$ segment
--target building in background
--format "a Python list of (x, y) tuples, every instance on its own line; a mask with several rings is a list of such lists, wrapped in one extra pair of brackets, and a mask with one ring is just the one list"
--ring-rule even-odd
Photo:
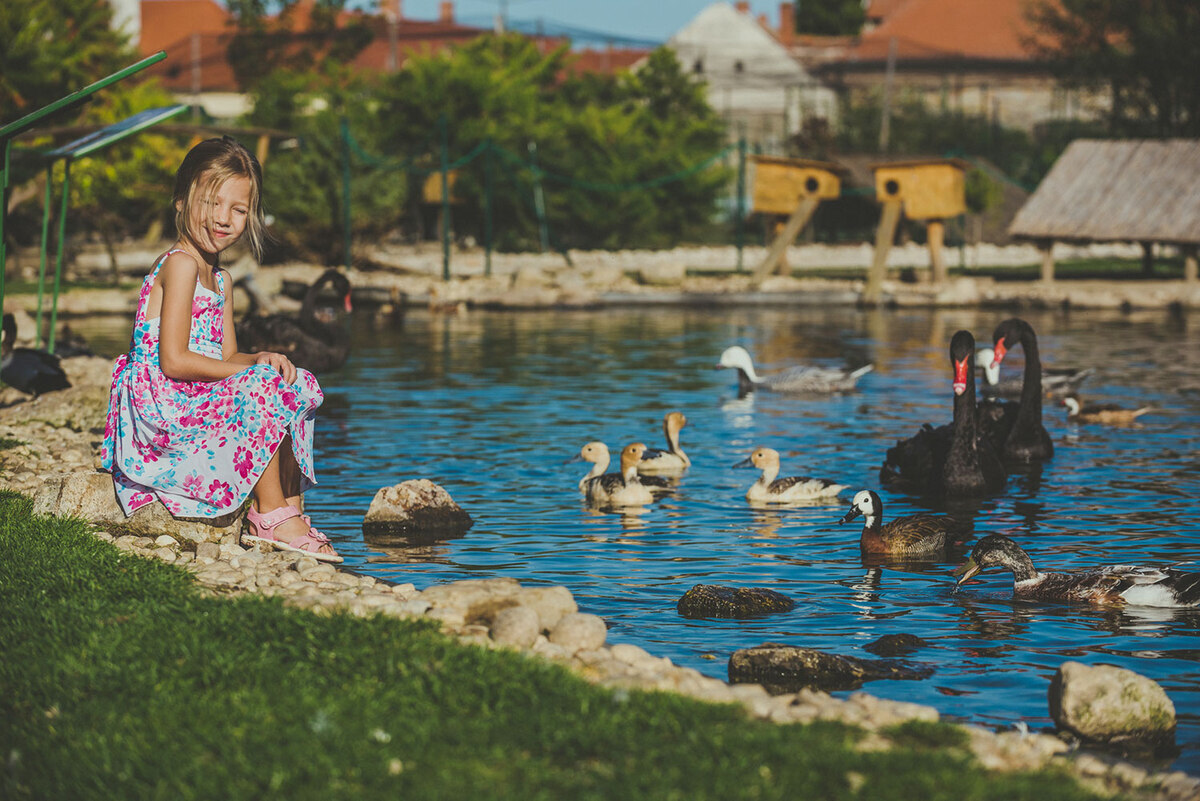
[(751, 15), (748, 2), (739, 2), (736, 6), (721, 2), (707, 7), (666, 43), (674, 50), (684, 70), (706, 83), (710, 105), (728, 122), (731, 137), (742, 136), (768, 150), (778, 150), (787, 139), (798, 132), (807, 117), (836, 118), (837, 96), (807, 71), (764, 20)]

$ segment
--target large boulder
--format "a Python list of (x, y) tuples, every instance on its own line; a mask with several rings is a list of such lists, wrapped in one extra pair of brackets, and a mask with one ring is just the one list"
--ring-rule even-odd
[(730, 618), (741, 619), (774, 613), (790, 611), (794, 606), (794, 601), (783, 594), (764, 588), (734, 588), (700, 584), (692, 587), (677, 603), (677, 611), (685, 618)]
[(115, 534), (122, 533), (156, 537), (162, 534), (170, 534), (178, 540), (188, 540), (196, 543), (219, 542), (228, 535), (240, 535), (242, 520), (241, 511), (211, 521), (175, 518), (157, 501), (143, 507), (127, 518), (117, 501), (112, 477), (109, 473), (89, 471), (64, 474), (48, 478), (33, 495), (33, 514), (82, 518)]
[(1061, 665), (1051, 682), (1049, 690), (1049, 711), (1058, 726), (1069, 731), (1090, 742), (1117, 744), (1144, 744), (1151, 747), (1170, 744), (1175, 740), (1176, 717), (1174, 705), (1161, 686), (1152, 680), (1127, 669), (1106, 665), (1089, 666), (1069, 660)]
[(867, 660), (827, 653), (813, 649), (769, 643), (736, 651), (729, 660), (728, 673), (730, 683), (758, 683), (773, 694), (792, 692), (805, 688), (828, 690), (855, 689), (866, 681), (882, 679), (922, 679), (929, 676), (933, 670), (923, 667), (914, 667), (890, 660)]
[(373, 498), (363, 522), (364, 536), (369, 540), (376, 539), (380, 541), (399, 540), (414, 543), (437, 541), (463, 536), (473, 523), (472, 519), (450, 496), (448, 492), (433, 482), (425, 479), (416, 479), (380, 489)]

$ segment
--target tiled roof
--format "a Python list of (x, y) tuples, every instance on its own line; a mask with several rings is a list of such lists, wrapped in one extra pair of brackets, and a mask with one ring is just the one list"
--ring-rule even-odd
[(596, 73), (608, 75), (627, 69), (648, 55), (650, 51), (646, 49), (628, 48), (614, 48), (601, 49), (585, 49), (572, 52), (568, 59), (568, 70), (575, 73)]
[(166, 49), (170, 55), (169, 47), (178, 47), (178, 43), (190, 37), (192, 33), (207, 34), (225, 32), (231, 18), (225, 9), (214, 0), (141, 0), (141, 25), (139, 48), (143, 54), (147, 55)]
[(846, 52), (846, 61), (886, 61), (891, 40), (896, 40), (896, 55), (899, 60), (969, 59), (991, 61), (1031, 61), (1033, 56), (1021, 41), (1034, 30), (1024, 17), (1027, 0), (903, 0), (878, 27), (864, 34), (858, 43)]

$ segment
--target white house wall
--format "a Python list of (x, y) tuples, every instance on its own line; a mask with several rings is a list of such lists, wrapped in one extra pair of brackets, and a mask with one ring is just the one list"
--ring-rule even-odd
[(668, 41), (667, 45), (674, 50), (684, 71), (706, 82), (709, 103), (736, 128), (741, 128), (749, 137), (772, 139), (797, 133), (805, 117), (818, 116), (833, 120), (837, 108), (836, 95), (810, 75), (771, 34), (764, 30), (752, 16), (738, 12), (730, 3), (711, 4)]

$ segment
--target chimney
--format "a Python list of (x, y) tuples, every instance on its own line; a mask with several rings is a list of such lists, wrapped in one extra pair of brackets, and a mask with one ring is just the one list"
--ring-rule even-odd
[(770, 25), (769, 20), (766, 14), (758, 14), (757, 20), (760, 26), (765, 30), (770, 31)]
[(793, 43), (795, 36), (795, 20), (794, 15), (795, 7), (793, 2), (781, 2), (779, 8), (779, 24), (778, 37), (783, 45), (788, 46)]
[(454, 24), (454, 4), (452, 0), (442, 0), (439, 4), (439, 22), (447, 24)]
[(750, 4), (748, 0), (738, 0), (735, 5), (736, 11), (742, 14), (750, 14)]

